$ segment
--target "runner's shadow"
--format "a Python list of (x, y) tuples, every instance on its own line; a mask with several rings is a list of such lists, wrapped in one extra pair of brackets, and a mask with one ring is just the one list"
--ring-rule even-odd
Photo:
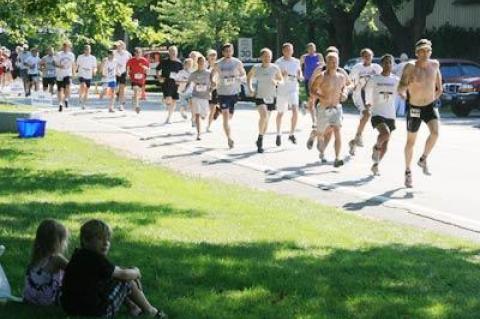
[(186, 153), (181, 154), (169, 155), (162, 156), (162, 159), (167, 159), (182, 158), (186, 157), (195, 156), (201, 155), (209, 151), (215, 150), (212, 148), (200, 148), (197, 150), (192, 152)]
[(249, 158), (259, 153), (256, 151), (252, 151), (250, 152), (243, 153), (237, 154), (227, 154), (228, 158), (224, 159), (220, 159), (212, 160), (213, 161), (207, 160), (201, 162), (205, 165), (212, 165), (228, 163), (233, 163), (237, 161)]
[(362, 186), (368, 183), (374, 179), (374, 175), (370, 175), (359, 179), (347, 181), (337, 182), (338, 183), (333, 183), (331, 184), (335, 187), (342, 186), (348, 186), (355, 187)]
[(185, 132), (181, 133), (168, 133), (164, 134), (156, 135), (140, 138), (141, 141), (151, 140), (159, 138), (178, 137), (191, 136), (195, 135), (191, 132)]
[(394, 189), (390, 190), (378, 195), (373, 196), (363, 201), (346, 203), (343, 208), (350, 211), (359, 211), (367, 207), (372, 207), (379, 206), (385, 203), (389, 200), (394, 199), (413, 199), (415, 193), (408, 191), (402, 196), (393, 196), (394, 193), (405, 188), (401, 187)]
[(318, 167), (321, 165), (317, 160), (316, 162), (308, 163), (302, 166), (298, 166), (286, 167), (274, 170), (268, 170), (265, 172), (267, 176), (265, 181), (268, 183), (273, 183), (280, 182), (284, 180), (291, 180), (299, 177), (317, 175), (324, 175), (334, 173), (339, 173), (334, 170), (315, 172), (308, 169)]
[(154, 143), (149, 145), (149, 148), (154, 148), (166, 146), (178, 145), (178, 144), (191, 142), (194, 140), (192, 139), (183, 139), (181, 140), (173, 141), (162, 143)]

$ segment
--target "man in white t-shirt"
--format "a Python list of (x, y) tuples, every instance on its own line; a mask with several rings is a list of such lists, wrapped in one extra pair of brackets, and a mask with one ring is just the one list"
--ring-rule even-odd
[(382, 71), (381, 66), (375, 63), (372, 63), (373, 55), (373, 50), (366, 48), (361, 50), (360, 55), (362, 59), (362, 62), (356, 64), (352, 69), (350, 73), (350, 78), (354, 86), (352, 98), (355, 105), (361, 114), (359, 124), (356, 133), (355, 138), (350, 141), (349, 144), (350, 151), (349, 152), (352, 157), (355, 153), (356, 146), (363, 147), (362, 134), (366, 124), (370, 118), (370, 111), (369, 107), (366, 107), (364, 99), (364, 89), (366, 84), (373, 75), (379, 75)]
[(371, 108), (372, 115), (371, 122), (374, 129), (378, 130), (379, 134), (376, 142), (373, 148), (372, 157), (373, 163), (371, 170), (374, 175), (378, 175), (379, 170), (378, 166), (381, 160), (384, 156), (386, 152), (391, 133), (395, 130), (395, 118), (396, 120), (395, 104), (398, 88), (399, 78), (391, 72), (393, 67), (394, 59), (392, 55), (388, 54), (381, 57), (381, 63), (383, 70), (381, 74), (373, 76), (366, 85), (365, 90), (365, 104)]
[(114, 58), (119, 65), (119, 70), (120, 74), (116, 80), (118, 88), (118, 97), (120, 105), (119, 108), (120, 112), (124, 110), (125, 102), (125, 90), (127, 78), (127, 62), (133, 57), (126, 49), (126, 44), (120, 40), (115, 43), (117, 48), (114, 52)]
[(40, 75), (40, 65), (41, 59), (39, 56), (38, 48), (34, 47), (31, 51), (31, 55), (26, 59), (24, 63), (27, 68), (28, 78), (28, 82), (29, 88), (28, 90), (30, 93), (33, 87), (34, 91), (38, 91), (39, 87)]
[(90, 45), (84, 45), (84, 53), (78, 56), (76, 65), (78, 78), (80, 83), (79, 98), (80, 103), (83, 109), (85, 109), (85, 105), (88, 98), (88, 92), (91, 85), (92, 80), (97, 71), (97, 60), (95, 56), (91, 55), (91, 49)]
[(282, 50), (283, 56), (274, 63), (280, 68), (284, 81), (277, 86), (277, 99), (276, 104), (277, 112), (277, 120), (276, 118), (277, 130), (276, 145), (281, 146), (281, 127), (283, 115), (290, 107), (292, 111), (291, 126), (289, 136), (289, 140), (294, 144), (296, 144), (296, 139), (294, 135), (298, 119), (299, 101), (299, 85), (298, 81), (303, 81), (303, 76), (300, 61), (293, 56), (294, 50), (292, 43), (284, 43), (282, 46)]
[(70, 89), (72, 78), (74, 74), (75, 62), (75, 55), (71, 51), (71, 42), (67, 41), (63, 43), (62, 49), (55, 57), (55, 64), (57, 68), (56, 72), (57, 82), (57, 92), (59, 103), (59, 112), (63, 111), (63, 106), (68, 109), (68, 99), (70, 96)]

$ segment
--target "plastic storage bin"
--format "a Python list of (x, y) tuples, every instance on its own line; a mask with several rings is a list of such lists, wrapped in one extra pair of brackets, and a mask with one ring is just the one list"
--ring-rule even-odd
[(44, 137), (45, 133), (46, 122), (45, 120), (35, 119), (23, 119), (21, 118), (16, 121), (17, 126), (17, 130), (20, 138), (27, 138)]

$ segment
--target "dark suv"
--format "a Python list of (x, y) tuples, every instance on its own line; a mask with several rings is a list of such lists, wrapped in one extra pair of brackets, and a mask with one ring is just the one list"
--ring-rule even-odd
[(480, 65), (471, 61), (455, 59), (439, 59), (441, 72), (443, 80), (443, 94), (441, 98), (441, 104), (450, 104), (451, 110), (456, 116), (463, 117), (468, 116), (471, 111), (476, 108), (480, 108)]

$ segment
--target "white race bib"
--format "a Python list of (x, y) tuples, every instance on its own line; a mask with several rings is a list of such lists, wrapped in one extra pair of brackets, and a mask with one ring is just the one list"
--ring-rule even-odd
[(297, 79), (295, 75), (288, 75), (287, 77), (287, 81), (291, 82), (295, 82)]
[(420, 109), (416, 109), (412, 108), (410, 110), (410, 117), (415, 118), (420, 118), (421, 114), (421, 110)]
[(231, 86), (235, 84), (235, 78), (233, 77), (227, 77), (229, 78), (225, 78), (223, 79), (225, 87), (226, 86)]
[(47, 70), (46, 73), (46, 77), (54, 77), (55, 75), (55, 70), (49, 69), (51, 70)]
[(269, 97), (267, 98), (263, 98), (264, 103), (267, 104), (272, 104), (274, 103), (274, 99), (273, 97)]
[(196, 87), (196, 91), (199, 92), (206, 92), (207, 90), (207, 85), (201, 84), (197, 84)]
[(177, 80), (178, 76), (179, 75), (175, 72), (171, 72), (170, 75), (170, 79)]
[(137, 80), (143, 80), (143, 76), (144, 78), (143, 74), (139, 73), (135, 73), (134, 75), (134, 79)]

